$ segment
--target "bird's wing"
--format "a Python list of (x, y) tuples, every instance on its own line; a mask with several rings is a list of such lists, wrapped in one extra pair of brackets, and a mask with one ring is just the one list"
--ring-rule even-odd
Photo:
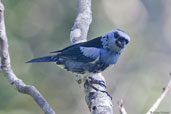
[(65, 48), (61, 50), (53, 51), (49, 53), (57, 53), (62, 52), (73, 47), (75, 47), (82, 44), (83, 43), (76, 43), (78, 44), (74, 44)]
[(92, 47), (99, 48), (103, 48), (102, 41), (102, 37), (101, 36), (96, 38), (83, 43), (82, 46), (87, 47)]
[(75, 44), (71, 46), (67, 47), (62, 50), (56, 52), (61, 52), (58, 55), (62, 57), (66, 58), (80, 62), (92, 62), (96, 60), (100, 55), (100, 49), (102, 48), (101, 37), (97, 37), (99, 38), (96, 38), (92, 40), (86, 42)]

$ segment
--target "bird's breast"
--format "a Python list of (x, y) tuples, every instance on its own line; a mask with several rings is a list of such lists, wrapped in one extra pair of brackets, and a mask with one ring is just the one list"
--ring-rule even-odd
[(117, 62), (120, 55), (119, 53), (112, 52), (107, 50), (103, 50), (101, 53), (101, 61), (105, 62), (104, 63), (109, 65), (116, 64), (116, 62)]

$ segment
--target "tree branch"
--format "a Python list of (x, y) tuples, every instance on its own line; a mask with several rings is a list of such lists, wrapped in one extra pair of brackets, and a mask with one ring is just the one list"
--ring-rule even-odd
[(55, 113), (48, 103), (41, 94), (35, 87), (30, 85), (26, 85), (22, 80), (17, 77), (13, 71), (13, 70), (10, 63), (10, 57), (8, 49), (8, 41), (6, 33), (4, 18), (4, 6), (0, 0), (0, 46), (1, 66), (2, 72), (3, 72), (5, 77), (7, 78), (11, 85), (13, 85), (20, 93), (27, 94), (31, 96), (32, 96), (35, 101), (41, 108), (44, 112), (46, 114), (55, 114)]
[[(170, 79), (166, 87), (163, 88), (163, 91), (159, 97), (153, 105), (148, 111), (146, 114), (153, 114), (160, 104), (168, 92), (171, 88), (171, 77), (170, 78)], [(127, 114), (126, 110), (125, 109), (123, 104), (123, 100), (122, 100), (119, 102), (118, 103), (120, 114)], [(170, 75), (171, 76), (171, 72)]]
[[(163, 87), (163, 92), (162, 93), (153, 105), (146, 114), (153, 114), (156, 109), (157, 109), (161, 102), (164, 98), (168, 92), (171, 88), (171, 77), (170, 78), (168, 85), (164, 88)], [(171, 76), (171, 72), (170, 75)]]
[(120, 114), (127, 114), (127, 113), (123, 104), (123, 100), (119, 101), (118, 103)]
[(77, 43), (87, 41), (87, 35), (89, 28), (90, 23), (91, 25), (92, 19), (91, 3), (91, 0), (77, 0), (77, 14), (74, 24), (70, 33), (70, 39), (72, 43)]
[[(106, 91), (106, 85), (104, 77), (103, 77), (100, 72), (99, 74), (92, 75), (88, 77), (84, 80), (84, 88), (86, 96), (85, 99), (90, 110), (91, 114), (113, 114), (112, 103), (110, 96)], [(71, 42), (75, 44), (76, 43), (87, 41), (87, 35), (89, 27), (92, 21), (91, 1), (92, 0), (77, 0), (77, 15), (74, 24), (70, 33), (70, 38)], [(98, 84), (93, 82), (101, 82)]]

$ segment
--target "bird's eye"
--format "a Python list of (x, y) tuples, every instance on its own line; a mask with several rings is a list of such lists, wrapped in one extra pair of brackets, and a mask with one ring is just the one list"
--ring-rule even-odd
[(114, 35), (114, 36), (117, 40), (120, 36), (118, 32), (115, 32)]

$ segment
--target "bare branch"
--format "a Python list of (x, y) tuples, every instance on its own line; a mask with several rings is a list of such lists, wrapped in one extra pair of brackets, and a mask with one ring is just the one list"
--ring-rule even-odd
[(72, 43), (76, 43), (83, 42), (87, 40), (87, 35), (89, 27), (90, 23), (91, 25), (92, 19), (91, 4), (91, 0), (77, 0), (77, 14), (74, 24), (70, 33), (70, 39)]
[(34, 86), (28, 85), (27, 85), (20, 79), (15, 75), (11, 67), (10, 61), (10, 57), (8, 49), (8, 41), (6, 33), (4, 18), (4, 6), (0, 0), (0, 48), (1, 64), (1, 68), (3, 73), (10, 83), (12, 85), (20, 92), (26, 94), (27, 94), (33, 97), (33, 98), (36, 102), (41, 108), (44, 112), (46, 114), (55, 114), (55, 113), (48, 103), (41, 94)]
[[(168, 84), (164, 89), (163, 87), (163, 91), (161, 95), (160, 96), (149, 110), (146, 114), (153, 114), (153, 112), (157, 109), (161, 102), (164, 98), (168, 92), (171, 88), (171, 77)], [(171, 75), (171, 74), (170, 73), (170, 75)]]
[[(91, 113), (92, 114), (113, 114), (112, 103), (110, 95), (107, 92), (106, 87), (106, 83), (104, 78), (101, 73), (97, 73), (99, 74), (90, 75), (92, 76), (87, 77), (84, 85), (86, 86), (84, 86), (86, 97), (86, 101), (88, 105), (89, 109)], [(98, 83), (98, 84), (93, 82), (96, 82), (94, 81), (101, 82), (103, 84)], [(95, 80), (93, 81), (91, 80)]]
[(120, 114), (127, 114), (127, 113), (123, 104), (123, 100), (122, 100), (119, 102), (118, 103)]
[[(163, 88), (163, 92), (162, 93), (153, 105), (146, 114), (153, 114), (160, 104), (161, 102), (164, 98), (168, 92), (171, 88), (171, 77), (170, 78), (169, 82), (167, 86)], [(127, 114), (126, 110), (125, 109), (123, 104), (123, 100), (122, 100), (118, 103), (119, 109), (121, 114)], [(171, 76), (171, 72), (170, 75)]]
[[(113, 114), (112, 103), (110, 96), (106, 91), (106, 85), (104, 77), (103, 77), (100, 72), (99, 74), (92, 75), (88, 77), (83, 81), (85, 81), (84, 86), (86, 96), (85, 98), (91, 114)], [(77, 15), (73, 26), (70, 35), (70, 39), (72, 43), (77, 43), (87, 41), (87, 35), (89, 27), (92, 21), (91, 1), (92, 0), (77, 0)], [(99, 84), (95, 83), (93, 82), (100, 82)]]

